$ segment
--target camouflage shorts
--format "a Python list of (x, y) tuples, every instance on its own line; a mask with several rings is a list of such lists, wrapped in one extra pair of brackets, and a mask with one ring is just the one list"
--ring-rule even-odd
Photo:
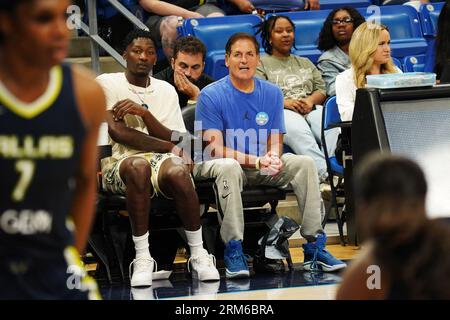
[(170, 199), (161, 191), (158, 185), (158, 176), (160, 168), (163, 162), (168, 159), (174, 157), (180, 159), (181, 162), (182, 159), (171, 153), (140, 153), (131, 156), (127, 158), (124, 158), (118, 161), (107, 163), (102, 166), (103, 185), (106, 190), (116, 194), (126, 194), (126, 186), (122, 179), (120, 175), (120, 168), (122, 161), (131, 157), (138, 157), (146, 159), (149, 163), (151, 168), (151, 181), (153, 188), (152, 197), (156, 194), (161, 194), (165, 197)]

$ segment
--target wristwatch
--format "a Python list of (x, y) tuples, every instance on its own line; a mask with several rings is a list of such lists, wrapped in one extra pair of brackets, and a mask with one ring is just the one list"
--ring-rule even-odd
[(189, 105), (194, 105), (198, 102), (195, 100), (188, 100), (187, 103)]

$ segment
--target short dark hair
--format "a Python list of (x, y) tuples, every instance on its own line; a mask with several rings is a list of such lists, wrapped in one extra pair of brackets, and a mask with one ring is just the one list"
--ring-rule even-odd
[(205, 61), (206, 52), (206, 48), (202, 41), (197, 38), (193, 36), (187, 36), (179, 38), (175, 41), (174, 46), (173, 58), (176, 59), (177, 57), (178, 52), (181, 52), (186, 53), (191, 55), (195, 55), (199, 53), (202, 54), (202, 60)]
[[(288, 17), (283, 15), (272, 15), (266, 20), (261, 23), (260, 29), (262, 40), (262, 45), (266, 53), (270, 55), (272, 54), (273, 50), (270, 40), (271, 33), (274, 27), (277, 20), (282, 19), (286, 19), (291, 25), (295, 34), (295, 25), (292, 20)], [(295, 45), (295, 36), (294, 38), (293, 47), (296, 48)]]
[(332, 28), (332, 22), (333, 18), (337, 12), (342, 11), (347, 11), (350, 15), (353, 20), (353, 26), (355, 31), (358, 26), (365, 22), (365, 18), (359, 13), (359, 11), (354, 8), (347, 6), (337, 8), (330, 12), (324, 23), (319, 35), (318, 46), (319, 50), (326, 51), (332, 48), (337, 45), (337, 42), (333, 35)]
[[(17, 8), (20, 5), (27, 2), (29, 2), (32, 0), (13, 0), (15, 1), (9, 0), (0, 0), (0, 13), (3, 12), (7, 12), (5, 13), (10, 14), (14, 12)], [(0, 45), (2, 45), (4, 40), (4, 33), (3, 35), (0, 31)]]
[(125, 36), (123, 43), (123, 51), (126, 51), (127, 47), (136, 39), (141, 38), (145, 38), (151, 40), (154, 45), (156, 46), (156, 42), (149, 31), (137, 28), (132, 30)]
[(231, 48), (233, 44), (239, 40), (244, 39), (246, 39), (252, 41), (255, 47), (257, 55), (258, 53), (259, 55), (259, 49), (260, 47), (258, 42), (254, 36), (250, 34), (243, 32), (239, 32), (234, 34), (228, 39), (225, 49), (227, 55), (231, 54)]
[(356, 168), (354, 178), (355, 192), (354, 191), (355, 200), (366, 202), (371, 202), (373, 199), (381, 197), (391, 197), (396, 199), (396, 201), (406, 201), (407, 199), (424, 200), (427, 192), (427, 183), (423, 172), (419, 165), (412, 161), (404, 157), (381, 153), (373, 153), (365, 157), (361, 164)]

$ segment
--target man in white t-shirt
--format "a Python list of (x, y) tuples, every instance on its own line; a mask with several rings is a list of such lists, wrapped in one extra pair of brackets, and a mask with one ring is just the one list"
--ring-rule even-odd
[(174, 199), (177, 212), (183, 224), (190, 249), (191, 256), (189, 262), (193, 277), (201, 281), (210, 280), (219, 280), (219, 274), (215, 266), (215, 259), (203, 248), (198, 199), (191, 176), (192, 161), (186, 153), (174, 144), (172, 137), (178, 137), (186, 131), (178, 102), (178, 96), (173, 86), (168, 83), (148, 76), (156, 60), (156, 48), (153, 40), (147, 31), (133, 30), (125, 39), (126, 48), (123, 56), (127, 63), (126, 73), (101, 74), (97, 79), (105, 91), (108, 111), (107, 117), (109, 141), (112, 146), (112, 156), (102, 160), (103, 186), (113, 193), (125, 194), (127, 199), (127, 209), (129, 213), (136, 253), (136, 257), (131, 264), (133, 268), (131, 279), (131, 287), (148, 286), (152, 285), (152, 273), (156, 263), (150, 255), (148, 237), (148, 217), (151, 195), (159, 194), (167, 198)]

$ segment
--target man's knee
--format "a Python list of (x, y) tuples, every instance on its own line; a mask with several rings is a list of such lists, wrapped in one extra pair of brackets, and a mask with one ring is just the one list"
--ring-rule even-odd
[(177, 33), (177, 28), (178, 20), (176, 16), (166, 16), (161, 20), (160, 29), (160, 33), (162, 38), (167, 36), (172, 37), (176, 37)]
[(286, 168), (290, 169), (294, 171), (298, 171), (302, 169), (305, 170), (309, 170), (307, 171), (313, 170), (317, 171), (316, 165), (312, 157), (303, 155), (291, 155), (287, 158), (282, 160)]
[(151, 176), (151, 169), (149, 163), (145, 159), (139, 158), (130, 158), (132, 159), (127, 159), (122, 162), (120, 170), (120, 173), (125, 185), (130, 186), (128, 185), (132, 184), (137, 188), (142, 191), (146, 189), (150, 186), (151, 182), (150, 178)]
[(177, 25), (178, 21), (176, 16), (165, 16), (161, 22), (160, 26), (161, 44), (166, 58), (170, 61), (173, 55), (173, 50), (174, 42), (177, 37)]
[[(181, 191), (185, 191), (190, 190), (191, 186), (193, 188), (189, 170), (185, 165), (181, 164), (170, 163), (170, 164), (164, 167), (164, 172), (160, 172), (161, 176), (160, 179), (163, 184), (175, 190)], [(172, 160), (167, 160), (170, 161)]]
[(242, 169), (238, 161), (234, 159), (228, 158), (223, 158), (225, 159), (221, 159), (220, 163), (217, 166), (217, 170), (218, 172), (226, 177), (238, 177), (242, 175), (243, 173)]

